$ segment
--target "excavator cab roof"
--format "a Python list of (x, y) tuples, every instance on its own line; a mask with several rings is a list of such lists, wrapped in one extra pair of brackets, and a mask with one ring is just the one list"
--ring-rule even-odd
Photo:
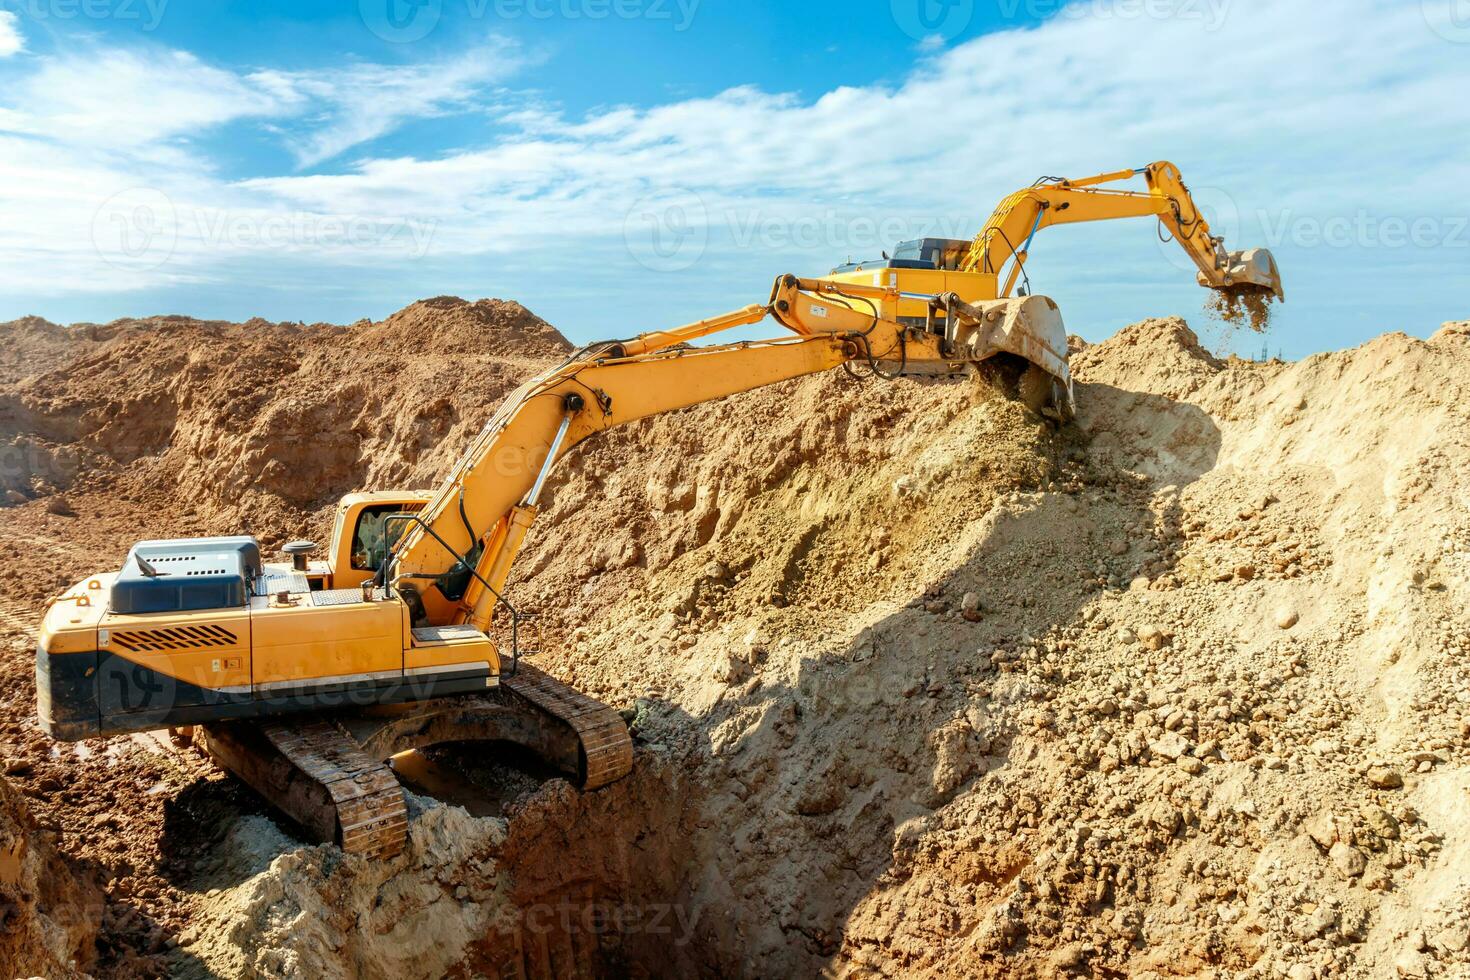
[(937, 238), (922, 238), (898, 243), (893, 250), (891, 257), (847, 264), (834, 269), (832, 274), (837, 274), (882, 268), (935, 270), (942, 269), (954, 270), (973, 244), (968, 240)]

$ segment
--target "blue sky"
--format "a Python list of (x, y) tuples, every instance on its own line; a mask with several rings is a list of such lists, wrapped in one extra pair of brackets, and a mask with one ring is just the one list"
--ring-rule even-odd
[[(382, 317), (418, 298), (446, 293), (519, 299), (577, 341), (658, 328), (762, 300), (777, 273), (815, 274), (914, 236), (970, 237), (1002, 196), (1044, 174), (1078, 176), (1169, 159), (1178, 164), (1231, 247), (1270, 246), (1281, 262), (1289, 297), (1268, 344), (1292, 357), (1357, 343), (1388, 329), (1426, 336), (1444, 320), (1470, 318), (1470, 155), (1470, 4), (1458, 0), (1054, 0), (927, 0), (786, 4), (701, 0), (365, 0), (229, 3), (177, 0), (0, 0), (0, 320), (33, 313), (61, 322), (161, 313), (339, 322)], [(1070, 328), (1094, 340), (1147, 315), (1183, 314), (1210, 336), (1187, 262), (1139, 222), (1055, 229), (1038, 242), (1030, 269), (1035, 288), (1059, 300)]]

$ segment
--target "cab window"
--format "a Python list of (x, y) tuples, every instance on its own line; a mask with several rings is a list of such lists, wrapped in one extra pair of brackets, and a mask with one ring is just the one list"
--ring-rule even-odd
[(354, 533), (351, 548), (351, 568), (361, 571), (376, 571), (382, 564), (391, 549), (409, 526), (411, 522), (397, 521), (388, 524), (388, 517), (419, 508), (405, 508), (400, 505), (386, 504), (365, 507), (361, 512)]

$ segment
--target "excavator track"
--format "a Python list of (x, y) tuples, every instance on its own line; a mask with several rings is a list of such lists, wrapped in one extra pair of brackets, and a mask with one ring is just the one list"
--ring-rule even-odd
[(403, 792), (390, 766), (370, 755), (333, 720), (319, 720), (294, 723), (234, 722), (204, 726), (203, 748), (218, 763), (230, 770), (319, 841), (339, 844), (345, 852), (387, 858), (402, 852), (407, 837), (407, 810)]
[(631, 771), (633, 760), (632, 742), (626, 723), (620, 715), (608, 706), (560, 682), (533, 666), (520, 664), (514, 677), (502, 681), (502, 690), (529, 703), (538, 709), (561, 720), (575, 732), (581, 748), (578, 777), (583, 790), (595, 790), (621, 779)]
[(632, 741), (625, 722), (615, 710), (523, 663), (513, 677), (503, 678), (499, 688), (485, 693), (340, 711), (308, 720), (220, 723), (203, 726), (198, 737), (207, 755), (236, 775), (318, 841), (336, 843), (346, 852), (373, 857), (390, 857), (403, 851), (409, 831), (404, 793), (388, 761), (398, 753), (449, 742), (512, 742), (525, 746), (565, 773), (585, 791), (600, 789), (630, 773), (633, 761)]

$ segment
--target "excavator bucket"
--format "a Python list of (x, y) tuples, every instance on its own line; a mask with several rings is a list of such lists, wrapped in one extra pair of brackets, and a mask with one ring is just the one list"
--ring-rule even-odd
[[(1284, 290), (1279, 269), (1272, 253), (1268, 249), (1259, 248), (1232, 252), (1228, 253), (1225, 280), (1227, 289), (1252, 286), (1268, 292), (1278, 301), (1284, 301)], [(1200, 280), (1201, 285), (1212, 286), (1202, 274)]]
[(946, 340), (950, 349), (972, 363), (985, 363), (1004, 353), (1026, 367), (1026, 372), (1019, 380), (1019, 395), (1034, 409), (1059, 420), (1070, 419), (1075, 413), (1073, 384), (1068, 361), (1068, 337), (1057, 305), (1048, 297), (1034, 296), (966, 303), (952, 293), (935, 300), (947, 315)]

